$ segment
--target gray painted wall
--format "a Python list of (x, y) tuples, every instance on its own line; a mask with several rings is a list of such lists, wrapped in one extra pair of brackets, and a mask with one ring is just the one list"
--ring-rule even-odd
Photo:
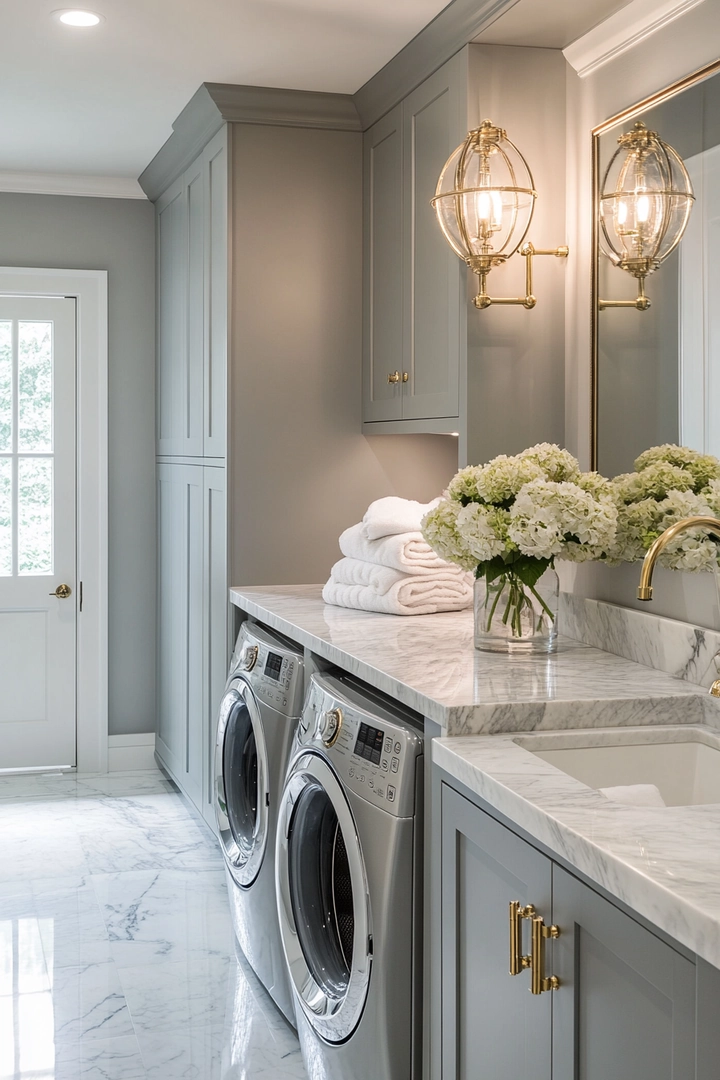
[[(591, 130), (603, 121), (717, 59), (720, 54), (720, 0), (707, 0), (583, 80), (569, 67), (567, 71), (567, 230), (572, 262), (566, 289), (566, 444), (587, 467), (589, 462), (590, 428), (591, 287), (590, 280), (592, 220)], [(720, 625), (715, 590), (708, 575), (678, 574), (666, 570), (659, 575), (652, 608), (655, 613), (712, 626)], [(611, 569), (598, 565), (585, 565), (574, 570), (576, 591), (583, 595), (604, 599), (627, 606), (635, 606), (634, 592), (639, 566)], [(650, 279), (648, 291), (656, 284)]]
[(0, 260), (3, 265), (108, 270), (109, 293), (109, 732), (115, 734), (152, 731), (155, 727), (155, 398), (154, 365), (155, 338), (154, 209), (146, 201), (0, 193)]
[(326, 581), (332, 563), (340, 557), (336, 542), (341, 530), (359, 520), (371, 500), (390, 493), (425, 500), (439, 493), (457, 469), (457, 439), (449, 436), (361, 436), (362, 241), (361, 134), (237, 124), (231, 126), (234, 186), (231, 406), (233, 432), (229, 482), (230, 569), (233, 585)]

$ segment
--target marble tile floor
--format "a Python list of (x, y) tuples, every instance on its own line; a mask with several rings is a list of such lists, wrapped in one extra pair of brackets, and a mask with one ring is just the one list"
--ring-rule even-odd
[(220, 851), (213, 836), (159, 771), (89, 777), (55, 774), (0, 777), (0, 1080), (306, 1080), (297, 1039), (242, 957), (236, 957)]

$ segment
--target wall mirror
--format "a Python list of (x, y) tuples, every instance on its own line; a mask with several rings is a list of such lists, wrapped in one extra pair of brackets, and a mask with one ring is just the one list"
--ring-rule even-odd
[[(593, 133), (594, 192), (592, 430), (592, 467), (609, 476), (631, 470), (638, 454), (650, 446), (668, 442), (677, 443), (720, 456), (720, 61), (602, 124)], [(604, 299), (634, 301), (638, 292), (638, 280), (609, 259), (603, 251), (603, 236), (599, 221), (602, 185), (609, 164), (618, 147), (618, 138), (631, 130), (639, 120), (681, 155), (696, 196), (681, 242), (645, 283), (650, 302), (648, 310), (630, 307), (602, 307)]]

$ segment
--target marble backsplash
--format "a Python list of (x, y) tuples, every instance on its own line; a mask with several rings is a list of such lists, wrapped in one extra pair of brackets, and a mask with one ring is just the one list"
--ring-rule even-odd
[(575, 595), (567, 592), (561, 592), (560, 619), (561, 633), (592, 646), (696, 684), (708, 687), (720, 676), (720, 632), (673, 619)]

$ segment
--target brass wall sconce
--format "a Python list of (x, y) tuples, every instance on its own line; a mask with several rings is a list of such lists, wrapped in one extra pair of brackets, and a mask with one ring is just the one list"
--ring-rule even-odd
[[(520, 305), (530, 310), (538, 303), (533, 293), (532, 263), (535, 256), (547, 254), (566, 259), (569, 250), (566, 246), (548, 250), (538, 250), (525, 241), (532, 219), (537, 194), (529, 167), (519, 150), (507, 137), (506, 131), (493, 125), (490, 120), (484, 120), (479, 128), (472, 130), (447, 161), (440, 175), (432, 203), (445, 238), (456, 253), (480, 278), (480, 289), (473, 302), (478, 309), (485, 309), (493, 304)], [(491, 269), (502, 265), (517, 252), (526, 259), (526, 293), (524, 297), (492, 298), (487, 291), (487, 278)]]
[(599, 220), (603, 239), (602, 250), (612, 263), (638, 279), (638, 294), (635, 300), (598, 300), (599, 309), (619, 307), (646, 311), (651, 305), (645, 291), (645, 278), (655, 271), (680, 243), (688, 222), (694, 199), (691, 181), (682, 159), (675, 150), (641, 122), (637, 122), (632, 129), (619, 137), (619, 145), (606, 170), (601, 192)]

